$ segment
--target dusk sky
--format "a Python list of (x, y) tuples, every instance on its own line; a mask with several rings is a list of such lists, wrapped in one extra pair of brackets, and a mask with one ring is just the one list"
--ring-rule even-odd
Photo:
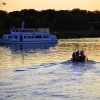
[(14, 11), (24, 9), (28, 9), (43, 10), (48, 9), (63, 10), (71, 10), (75, 8), (79, 8), (81, 9), (94, 11), (95, 10), (100, 10), (100, 0), (1, 0), (1, 1), (6, 3), (6, 4), (4, 7), (3, 5), (1, 6), (0, 7), (1, 10), (5, 10), (9, 12), (12, 11)]

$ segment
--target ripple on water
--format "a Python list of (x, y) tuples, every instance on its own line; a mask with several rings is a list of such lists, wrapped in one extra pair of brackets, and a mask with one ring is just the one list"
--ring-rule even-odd
[[(100, 100), (100, 94), (99, 90), (100, 84), (100, 70), (99, 72), (100, 66), (100, 49), (100, 45), (95, 43), (82, 43), (83, 41), (78, 40), (80, 41), (73, 43), (68, 43), (70, 41), (69, 39), (68, 42), (64, 41), (60, 41), (54, 48), (49, 47), (46, 49), (34, 49), (32, 45), (31, 49), (30, 46), (27, 50), (23, 50), (25, 49), (24, 47), (21, 51), (20, 48), (16, 49), (11, 48), (7, 47), (0, 47), (0, 100)], [(90, 60), (84, 63), (75, 63), (69, 60), (71, 57), (72, 52), (76, 49), (80, 49), (80, 48), (85, 50), (88, 54), (89, 59), (91, 59), (91, 62)]]

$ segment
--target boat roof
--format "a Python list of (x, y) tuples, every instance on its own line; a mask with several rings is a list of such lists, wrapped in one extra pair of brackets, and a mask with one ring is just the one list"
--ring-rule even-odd
[(11, 30), (49, 30), (49, 28), (14, 28)]
[(11, 34), (15, 34), (20, 32), (23, 33), (29, 33), (27, 34), (35, 32), (36, 33), (49, 33), (49, 28), (36, 28), (38, 29), (32, 28), (22, 28), (24, 29), (20, 28), (14, 28), (16, 29), (11, 29)]
[(15, 32), (11, 33), (13, 34), (4, 34), (4, 36), (11, 35), (36, 35), (34, 36), (38, 35), (37, 36), (39, 35), (44, 36), (42, 35), (47, 36), (52, 34), (46, 33), (42, 32), (44, 33), (38, 32), (36, 32), (32, 33), (30, 32), (28, 33), (29, 32), (25, 33), (21, 32), (23, 33)]

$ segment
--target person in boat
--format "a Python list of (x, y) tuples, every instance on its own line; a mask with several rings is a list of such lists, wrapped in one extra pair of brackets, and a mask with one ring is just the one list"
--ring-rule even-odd
[(83, 62), (87, 60), (86, 53), (82, 50), (77, 50), (73, 52), (72, 57), (72, 61), (79, 62)]

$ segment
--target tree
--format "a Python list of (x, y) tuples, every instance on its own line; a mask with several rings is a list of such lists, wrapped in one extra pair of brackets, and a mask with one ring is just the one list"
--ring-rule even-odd
[(1, 1), (1, 0), (0, 1), (0, 11), (5, 4), (6, 6), (6, 3)]

